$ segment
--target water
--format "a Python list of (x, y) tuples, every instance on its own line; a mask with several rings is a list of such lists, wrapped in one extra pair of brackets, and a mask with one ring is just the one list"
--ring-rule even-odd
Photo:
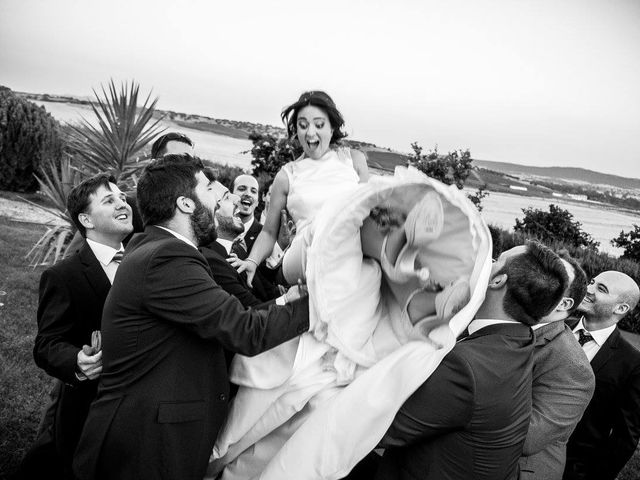
[[(633, 224), (640, 224), (640, 214), (630, 214), (603, 207), (597, 204), (590, 205), (564, 201), (560, 199), (547, 199), (492, 192), (482, 200), (483, 208), (482, 214), (486, 222), (504, 229), (511, 230), (515, 224), (515, 219), (523, 217), (522, 208), (532, 207), (548, 211), (549, 204), (553, 203), (570, 212), (576, 221), (582, 223), (582, 229), (600, 243), (599, 250), (619, 257), (623, 250), (613, 247), (609, 242), (623, 231), (633, 231)], [(237, 139), (212, 133), (195, 130), (179, 126), (169, 121), (163, 121), (162, 125), (172, 131), (179, 131), (188, 135), (195, 143), (195, 151), (199, 156), (222, 163), (250, 169), (251, 154), (242, 154), (253, 146), (249, 140)], [(34, 102), (44, 106), (57, 120), (69, 122), (79, 121), (80, 115), (93, 123), (95, 117), (89, 106), (51, 102)]]
[(520, 196), (511, 194), (490, 192), (490, 195), (482, 200), (483, 209), (482, 215), (488, 224), (492, 224), (504, 229), (513, 230), (516, 218), (522, 219), (524, 215), (521, 209), (531, 207), (547, 211), (552, 203), (568, 211), (573, 215), (574, 219), (582, 224), (581, 229), (592, 236), (594, 240), (600, 242), (599, 250), (614, 256), (619, 256), (623, 253), (622, 249), (614, 247), (610, 244), (611, 239), (618, 237), (621, 231), (627, 232), (633, 230), (633, 224), (640, 224), (640, 214), (632, 214), (618, 211), (597, 205), (581, 204), (554, 198), (552, 199)]

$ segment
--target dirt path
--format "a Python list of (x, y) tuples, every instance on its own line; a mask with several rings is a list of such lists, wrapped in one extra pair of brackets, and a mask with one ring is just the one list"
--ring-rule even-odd
[(0, 197), (0, 216), (8, 217), (14, 220), (35, 223), (47, 224), (48, 225), (65, 224), (62, 220), (46, 211), (36, 207), (26, 202), (3, 198)]

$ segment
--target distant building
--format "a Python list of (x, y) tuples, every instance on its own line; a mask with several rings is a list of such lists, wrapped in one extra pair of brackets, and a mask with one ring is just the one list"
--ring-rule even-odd
[(513, 190), (522, 191), (526, 191), (528, 190), (527, 187), (522, 186), (510, 185), (509, 184), (509, 188)]
[(568, 197), (572, 199), (581, 201), (585, 201), (588, 199), (587, 196), (588, 195), (578, 194), (567, 194)]

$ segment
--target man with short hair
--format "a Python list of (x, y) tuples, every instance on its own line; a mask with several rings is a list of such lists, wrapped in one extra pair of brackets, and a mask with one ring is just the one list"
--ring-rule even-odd
[(586, 294), (587, 286), (586, 274), (575, 260), (569, 256), (563, 256), (562, 260), (569, 278), (569, 284), (561, 300), (551, 313), (545, 316), (539, 324), (533, 326), (535, 342), (532, 377), (532, 413), (522, 456), (519, 461), (520, 471), (519, 480), (560, 480), (563, 474), (566, 457), (566, 443), (585, 410), (593, 394), (595, 386), (595, 378), (587, 358), (572, 332), (564, 321), (578, 306)]
[(640, 352), (622, 337), (617, 326), (618, 322), (636, 307), (640, 298), (640, 291), (635, 281), (626, 274), (616, 271), (605, 271), (596, 276), (588, 286), (587, 293), (577, 311), (583, 315), (572, 331), (580, 343), (594, 371), (596, 383), (594, 395), (567, 445), (567, 462), (563, 478), (573, 480), (613, 480), (625, 465), (637, 447), (640, 436)]
[(235, 296), (246, 307), (255, 306), (280, 296), (279, 291), (271, 286), (258, 275), (253, 283), (251, 290), (246, 282), (246, 274), (240, 274), (228, 263), (227, 258), (232, 250), (234, 241), (244, 230), (242, 221), (239, 215), (240, 208), (240, 198), (228, 191), (225, 187), (221, 186), (221, 199), (215, 215), (217, 239), (208, 243), (199, 249), (208, 262), (212, 272), (214, 280), (228, 293)]
[(118, 479), (203, 478), (218, 431), (226, 418), (229, 387), (223, 348), (247, 355), (255, 355), (303, 333), (309, 329), (308, 302), (300, 288), (294, 287), (287, 292), (285, 306), (271, 304), (264, 310), (244, 308), (237, 299), (224, 292), (214, 281), (205, 258), (197, 250), (198, 245), (215, 238), (214, 214), (218, 201), (214, 179), (209, 177), (202, 162), (187, 155), (166, 155), (145, 167), (137, 188), (138, 203), (146, 226), (145, 231), (131, 239), (117, 279), (105, 303), (103, 322), (104, 365), (97, 396), (91, 407), (74, 460), (74, 471), (79, 479)]
[(244, 228), (240, 238), (242, 238), (246, 246), (246, 251), (250, 252), (256, 238), (262, 229), (262, 226), (255, 217), (255, 210), (258, 205), (259, 197), (259, 185), (257, 179), (250, 175), (244, 174), (236, 177), (233, 182), (232, 193), (239, 197), (239, 204), (238, 215), (242, 220)]
[(170, 132), (159, 137), (152, 145), (151, 156), (154, 159), (160, 158), (167, 154), (181, 154), (185, 153), (193, 155), (194, 151), (194, 145), (190, 138), (183, 134), (176, 132)]
[[(122, 257), (122, 241), (132, 230), (132, 213), (125, 196), (116, 185), (113, 177), (107, 174), (100, 174), (83, 181), (70, 192), (67, 202), (70, 217), (86, 241), (78, 252), (43, 272), (40, 281), (39, 303), (37, 312), (38, 332), (35, 339), (34, 358), (38, 366), (60, 381), (52, 428), (52, 434), (58, 458), (63, 464), (65, 478), (70, 478), (72, 457), (88, 412), (91, 401), (95, 398), (98, 380), (102, 369), (102, 352), (96, 348), (92, 349), (92, 332), (101, 329), (102, 309)], [(37, 452), (29, 451), (22, 467), (27, 478), (42, 468), (45, 478), (55, 478), (55, 466), (48, 463), (37, 465)], [(43, 439), (38, 439), (36, 444), (44, 444)]]
[(502, 253), (492, 268), (485, 299), (469, 327), (469, 336), (459, 341), (429, 378), (403, 405), (381, 443), (386, 449), (375, 479), (458, 479), (491, 480), (514, 478), (526, 435), (531, 411), (531, 367), (533, 340), (530, 326), (536, 324), (558, 304), (567, 285), (567, 274), (559, 256), (535, 241)]

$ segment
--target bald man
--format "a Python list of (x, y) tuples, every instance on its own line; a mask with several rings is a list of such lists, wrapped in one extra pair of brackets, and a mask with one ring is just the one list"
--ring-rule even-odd
[(591, 364), (596, 377), (596, 385), (593, 397), (570, 439), (567, 446), (567, 462), (563, 478), (571, 480), (614, 480), (636, 449), (640, 435), (640, 352), (622, 337), (617, 326), (618, 322), (636, 307), (640, 298), (640, 290), (634, 280), (627, 275), (617, 271), (605, 271), (596, 276), (588, 286), (587, 294), (577, 310), (583, 315), (573, 330)]

